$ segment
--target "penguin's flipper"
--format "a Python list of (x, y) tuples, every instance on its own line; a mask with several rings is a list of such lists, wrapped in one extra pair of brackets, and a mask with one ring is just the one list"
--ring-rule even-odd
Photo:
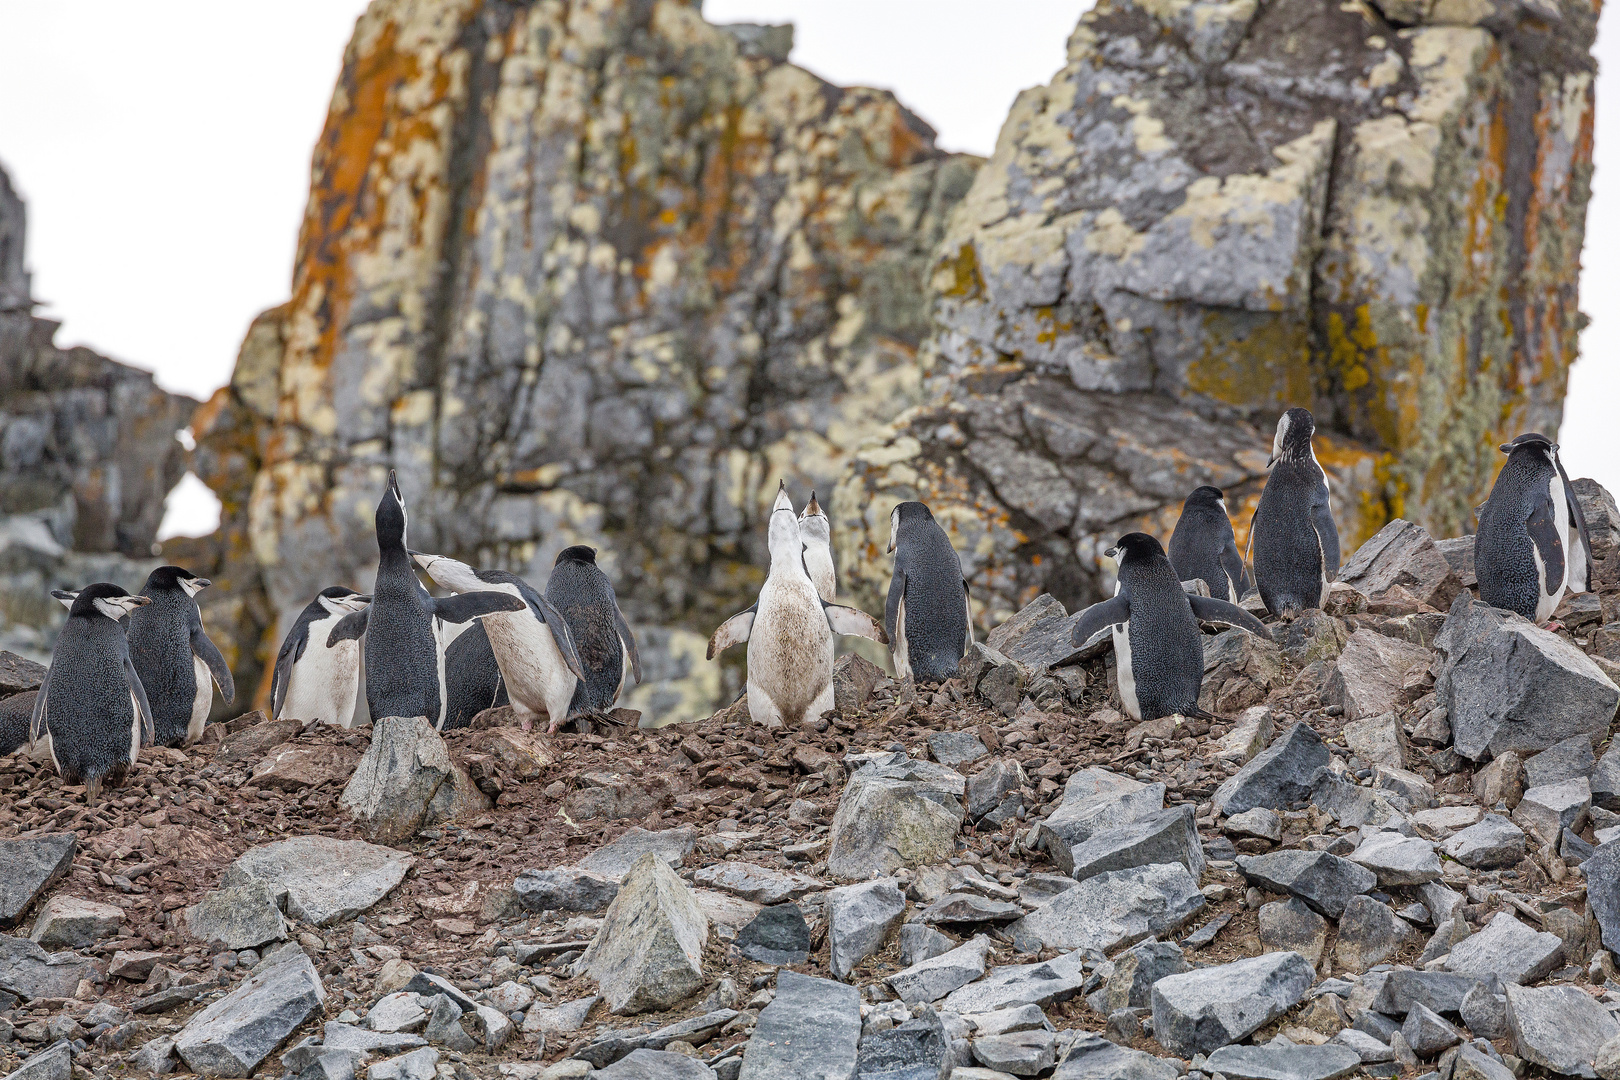
[(891, 579), (891, 585), (886, 598), (884, 618), (884, 625), (886, 632), (891, 639), (897, 639), (900, 614), (907, 581), (907, 572), (896, 564)]
[(758, 608), (757, 602), (749, 608), (728, 619), (716, 630), (709, 643), (706, 658), (712, 660), (718, 653), (735, 644), (746, 642), (749, 638)]
[(1575, 534), (1569, 541), (1569, 561), (1568, 586), (1574, 592), (1587, 592), (1593, 588), (1593, 569), (1591, 557), (1591, 544), (1588, 526), (1578, 500), (1572, 490), (1560, 458), (1554, 453), (1553, 458), (1563, 485), (1571, 522), (1575, 527)]
[(126, 653), (123, 665), (128, 688), (140, 713), (142, 729), (142, 746), (151, 745), (155, 740), (155, 725), (152, 711), (145, 690), (131, 659)]
[(964, 601), (966, 612), (966, 640), (964, 646), (964, 653), (971, 648), (975, 641), (973, 629), (973, 620), (968, 582), (964, 578), (963, 582), (964, 594)]
[(550, 631), (555, 644), (566, 665), (581, 684), (585, 682), (586, 676), (574, 642), (571, 629), (559, 610), (534, 589), (530, 588), (524, 592), (528, 607), (541, 622), (545, 623)]
[(1324, 485), (1312, 507), (1313, 523), (1320, 542), (1324, 563), (1324, 577), (1328, 581), (1336, 580), (1340, 565), (1340, 545), (1336, 525), (1332, 515), (1330, 497)]
[(822, 601), (822, 606), (832, 632), (840, 635), (865, 637), (882, 644), (889, 644), (889, 638), (880, 624), (864, 611), (842, 605), (832, 604)]
[(630, 661), (633, 675), (637, 685), (642, 681), (642, 672), (637, 645), (635, 639), (621, 610), (615, 599), (614, 606), (615, 626), (623, 648)]
[(1227, 601), (1211, 597), (1188, 595), (1194, 616), (1201, 622), (1240, 628), (1269, 640), (1273, 637), (1268, 628), (1246, 610)]
[(271, 719), (278, 719), (288, 690), (293, 667), (302, 658), (308, 643), (308, 633), (298, 634), (295, 627), (295, 631), (290, 631), (279, 650), (273, 671), (272, 688), (272, 704)]
[(1558, 532), (1556, 511), (1550, 490), (1544, 490), (1535, 498), (1527, 523), (1527, 530), (1543, 568), (1543, 580), (1537, 583), (1540, 593), (1549, 596), (1557, 592), (1558, 583), (1565, 581), (1566, 564), (1563, 539)]
[(204, 662), (222, 693), (226, 702), (231, 703), (234, 699), (234, 678), (221, 653), (205, 632), (199, 620), (191, 629), (190, 640), (193, 655)]
[(503, 612), (523, 610), (527, 606), (522, 598), (503, 592), (485, 590), (462, 593), (440, 598), (429, 598), (432, 614), (446, 623), (458, 624), (481, 616)]
[(1221, 564), (1231, 581), (1234, 599), (1241, 600), (1247, 591), (1249, 586), (1246, 569), (1243, 558), (1236, 547), (1235, 538), (1228, 538), (1220, 556)]
[(1071, 633), (1071, 644), (1082, 648), (1092, 637), (1116, 624), (1128, 622), (1130, 614), (1129, 592), (1123, 591), (1111, 598), (1093, 605), (1083, 611)]
[(30, 721), (29, 734), (29, 744), (37, 743), (45, 729), (46, 704), (48, 697), (54, 666), (54, 662), (43, 679), (36, 696)]
[(50, 595), (61, 603), (70, 610), (78, 595), (78, 591), (61, 590), (51, 590)]
[(328, 649), (345, 640), (358, 640), (365, 634), (368, 623), (370, 607), (360, 611), (352, 613), (340, 619), (329, 633), (326, 643)]

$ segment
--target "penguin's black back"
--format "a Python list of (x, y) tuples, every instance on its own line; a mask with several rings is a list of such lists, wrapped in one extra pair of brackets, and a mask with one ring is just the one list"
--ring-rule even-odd
[(1537, 571), (1528, 523), (1533, 512), (1548, 495), (1550, 482), (1557, 472), (1542, 449), (1535, 444), (1514, 449), (1497, 477), (1480, 517), (1475, 542), (1475, 565), (1481, 599), (1492, 606), (1513, 611), (1533, 621), (1544, 585)]
[(438, 670), (438, 645), (428, 596), (413, 572), (409, 557), (402, 547), (382, 552), (367, 623), (365, 639), (366, 698), (372, 718), (424, 716), (432, 725), (439, 722), (441, 698)]
[(1232, 580), (1222, 561), (1222, 555), (1228, 544), (1235, 544), (1235, 535), (1229, 518), (1218, 502), (1220, 495), (1217, 489), (1201, 488), (1186, 500), (1168, 546), (1168, 558), (1180, 581), (1202, 579), (1209, 588), (1212, 596), (1237, 602), (1242, 584)]
[(902, 518), (896, 538), (894, 573), (904, 574), (905, 630), (907, 659), (916, 682), (941, 682), (955, 675), (966, 648), (968, 617), (961, 562), (947, 534), (931, 514)]
[(1268, 610), (1277, 613), (1320, 607), (1323, 589), (1323, 548), (1314, 523), (1313, 505), (1327, 497), (1326, 485), (1319, 466), (1309, 457), (1301, 459), (1282, 458), (1274, 464), (1263, 491), (1254, 522), (1252, 544), (1255, 583)]
[(445, 685), (447, 697), (447, 710), (443, 729), (467, 727), (476, 715), (485, 709), (509, 704), (509, 697), (482, 620), (477, 618), (447, 647), (445, 661)]
[(26, 691), (0, 700), (0, 756), (11, 754), (29, 742), (29, 732), (35, 700), (37, 696), (37, 691)]
[(111, 618), (99, 614), (70, 616), (57, 639), (47, 680), (48, 690), (44, 718), (64, 783), (75, 784), (106, 776), (128, 766), (136, 713), (123, 663), (129, 652), (123, 628)]
[(185, 741), (198, 689), (191, 639), (194, 619), (200, 626), (200, 617), (195, 600), (180, 587), (157, 584), (150, 580), (140, 593), (152, 602), (136, 609), (128, 616), (128, 649), (145, 690), (153, 713), (156, 745), (179, 746)]
[(624, 653), (616, 622), (616, 595), (611, 583), (592, 558), (568, 556), (577, 549), (568, 549), (557, 560), (546, 586), (545, 597), (564, 616), (587, 678), (577, 684), (569, 712), (603, 712), (613, 707), (624, 679)]
[(1131, 663), (1138, 703), (1143, 721), (1178, 713), (1186, 715), (1196, 712), (1203, 674), (1203, 636), (1177, 573), (1162, 548), (1148, 553), (1134, 554), (1120, 565), (1120, 580), (1129, 593), (1130, 612), (1127, 630), (1131, 651)]

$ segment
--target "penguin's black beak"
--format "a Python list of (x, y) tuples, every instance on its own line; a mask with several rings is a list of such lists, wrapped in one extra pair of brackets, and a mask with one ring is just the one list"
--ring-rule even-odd
[(369, 594), (355, 594), (348, 599), (359, 603), (368, 604), (372, 602), (373, 597)]
[(152, 602), (150, 597), (139, 595), (133, 595), (128, 598), (129, 602), (135, 606), (146, 606)]
[(1499, 451), (1501, 452), (1510, 454), (1513, 448), (1511, 443), (1507, 444), (1503, 444), (1499, 445)]
[(199, 590), (210, 587), (213, 583), (210, 579), (202, 578), (193, 578), (192, 583), (198, 591)]
[(389, 472), (389, 488), (397, 500), (402, 499), (397, 481), (397, 476), (396, 471), (391, 469)]

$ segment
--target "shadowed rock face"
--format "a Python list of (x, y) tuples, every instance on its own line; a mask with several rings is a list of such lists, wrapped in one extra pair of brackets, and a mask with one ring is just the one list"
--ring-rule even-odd
[(948, 522), (992, 626), (1044, 589), (1071, 606), (1099, 598), (1112, 584), (1097, 555), (1125, 531), (1169, 532), (1182, 498), (1199, 483), (1225, 487), (1243, 545), (1277, 416), (1290, 405), (1308, 405), (1317, 416), (1317, 452), (1330, 477), (1346, 553), (1395, 515), (1417, 520), (1439, 536), (1464, 531), (1500, 463), (1495, 444), (1523, 430), (1557, 427), (1578, 324), (1575, 289), (1591, 167), (1593, 11), (1528, 4), (1387, 0), (1385, 5), (1105, 0), (1084, 17), (1069, 43), (1069, 62), (1050, 83), (1019, 96), (991, 159), (951, 218), (931, 276), (935, 329), (923, 352), (937, 390), (928, 406), (900, 417), (884, 442), (858, 454), (835, 499), (843, 578), (860, 600), (874, 600), (889, 574), (881, 549), (892, 501), (920, 497)]
[(855, 447), (919, 397), (915, 350), (927, 330), (926, 269), (949, 209), (965, 194), (979, 160), (936, 150), (931, 130), (883, 91), (837, 88), (785, 62), (791, 28), (712, 27), (692, 4), (627, 2), (567, 6), (455, 1), (428, 6), (378, 0), (358, 22), (318, 148), (290, 303), (263, 315), (250, 332), (232, 382), (204, 413), (200, 461), (226, 505), (226, 548), (260, 566), (270, 609), (286, 614), (329, 583), (369, 578), (375, 556), (370, 513), (386, 468), (396, 467), (411, 503), (411, 544), (545, 579), (557, 550), (574, 542), (596, 545), (641, 641), (649, 684), (632, 703), (664, 715), (706, 712), (719, 692), (718, 675), (699, 659), (707, 629), (749, 601), (765, 565), (763, 517), (779, 476), (803, 499), (813, 486), (829, 492)]

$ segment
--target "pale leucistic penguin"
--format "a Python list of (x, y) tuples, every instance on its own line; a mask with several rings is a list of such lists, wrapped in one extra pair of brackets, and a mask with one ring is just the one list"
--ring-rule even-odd
[(352, 724), (360, 680), (360, 642), (347, 638), (328, 646), (328, 638), (342, 619), (367, 607), (372, 597), (341, 586), (324, 588), (302, 611), (285, 636), (277, 656), (272, 679), (272, 718), (298, 719), (307, 723), (320, 722), (347, 728)]
[(957, 552), (925, 503), (910, 501), (898, 504), (891, 512), (891, 532), (888, 549), (894, 556), (893, 573), (885, 607), (885, 629), (889, 639), (897, 677), (924, 683), (942, 682), (954, 675), (973, 638), (968, 589)]
[(730, 645), (747, 642), (747, 703), (752, 721), (771, 727), (795, 725), (806, 719), (815, 719), (834, 708), (832, 677), (835, 634), (866, 637), (885, 644), (888, 640), (881, 627), (865, 612), (823, 601), (805, 567), (803, 544), (793, 506), (782, 483), (768, 523), (770, 569), (756, 604), (725, 621), (710, 640), (707, 655), (711, 659)]
[(234, 700), (234, 679), (220, 652), (205, 632), (195, 596), (212, 582), (177, 566), (160, 566), (150, 574), (141, 594), (152, 601), (130, 614), (128, 630), (129, 651), (152, 706), (156, 732), (154, 741), (161, 746), (189, 745), (201, 738), (213, 701), (213, 687), (216, 682), (227, 704)]
[(1237, 603), (1248, 589), (1247, 575), (1221, 489), (1206, 485), (1195, 489), (1186, 499), (1168, 547), (1168, 558), (1182, 582), (1201, 578), (1208, 586), (1211, 596)]
[(1080, 649), (1104, 633), (1112, 633), (1120, 698), (1127, 713), (1135, 720), (1150, 720), (1169, 715), (1208, 716), (1198, 705), (1204, 667), (1203, 637), (1199, 622), (1238, 627), (1270, 640), (1270, 632), (1248, 612), (1229, 601), (1187, 594), (1158, 540), (1141, 532), (1124, 535), (1105, 555), (1118, 561), (1118, 590), (1114, 597), (1085, 609), (1072, 631), (1071, 643)]
[(121, 586), (98, 582), (79, 591), (57, 640), (45, 679), (34, 697), (28, 740), (37, 744), (44, 742), (56, 769), (66, 784), (85, 784), (87, 803), (98, 801), (103, 783), (118, 785), (138, 760), (140, 749), (154, 740), (154, 719), (146, 692), (132, 659), (121, 618), (154, 602), (145, 596), (129, 595)]
[(1592, 585), (1591, 545), (1584, 515), (1571, 489), (1555, 444), (1539, 433), (1526, 433), (1499, 447), (1508, 457), (1479, 516), (1475, 545), (1475, 565), (1481, 599), (1492, 606), (1513, 611), (1539, 624), (1549, 621), (1566, 591), (1586, 592)]
[(829, 603), (835, 602), (837, 593), (836, 572), (830, 545), (830, 521), (818, 502), (813, 490), (810, 500), (800, 515), (799, 524), (805, 567), (821, 599)]
[(390, 717), (424, 717), (436, 728), (443, 727), (447, 714), (448, 696), (445, 685), (446, 625), (523, 608), (522, 600), (500, 591), (475, 591), (444, 598), (432, 598), (417, 578), (406, 545), (408, 513), (393, 470), (374, 516), (380, 563), (368, 608), (343, 617), (327, 637), (328, 647), (345, 640), (362, 640), (368, 710), (374, 721)]
[[(544, 596), (566, 621), (585, 674), (571, 697), (568, 715), (605, 714), (614, 707), (624, 687), (627, 670), (639, 684), (642, 674), (636, 641), (617, 602), (614, 586), (596, 562), (596, 550), (588, 546), (576, 545), (563, 549), (557, 556)], [(553, 716), (548, 727), (553, 731), (561, 720)]]
[(1269, 475), (1251, 525), (1249, 542), (1256, 585), (1268, 612), (1288, 616), (1323, 605), (1329, 583), (1337, 576), (1340, 563), (1339, 543), (1325, 471), (1318, 462), (1313, 450), (1314, 419), (1308, 410), (1295, 407), (1284, 413), (1277, 424)]
[(536, 717), (546, 715), (554, 727), (568, 717), (577, 682), (585, 675), (571, 632), (561, 613), (526, 580), (505, 570), (478, 569), (451, 557), (412, 552), (415, 562), (440, 587), (468, 597), (480, 591), (497, 591), (515, 603), (515, 607), (484, 618), (484, 629), (516, 717), (525, 731), (530, 730)]

